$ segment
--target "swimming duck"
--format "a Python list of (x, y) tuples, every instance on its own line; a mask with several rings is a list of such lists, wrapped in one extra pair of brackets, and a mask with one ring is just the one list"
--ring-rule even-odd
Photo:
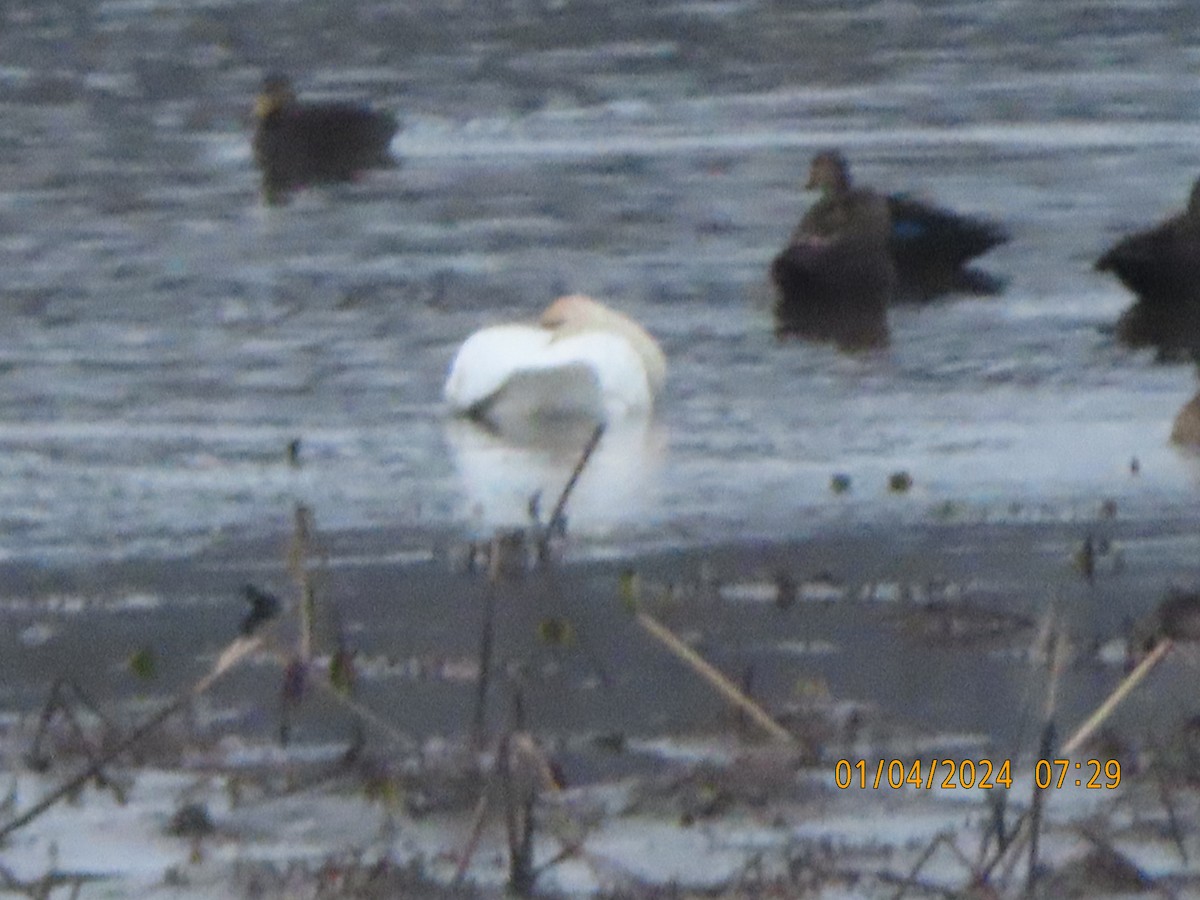
[(278, 73), (265, 77), (255, 110), (257, 124), (253, 140), (254, 158), (262, 173), (262, 190), (265, 202), (274, 205), (286, 203), (290, 191), (314, 184), (352, 181), (365, 169), (395, 166), (388, 145), (398, 128), (395, 116), (359, 105), (339, 102), (301, 103), (297, 99), (290, 80)]
[(514, 422), (562, 418), (585, 418), (600, 423), (650, 412), (665, 379), (666, 361), (656, 341), (635, 321), (589, 297), (573, 294), (553, 301), (536, 322), (490, 326), (472, 334), (459, 348), (444, 387), (444, 397), (454, 413), (470, 416), (501, 431)]
[(1154, 346), (1163, 355), (1200, 355), (1200, 178), (1192, 186), (1187, 209), (1153, 227), (1124, 237), (1101, 256), (1095, 264), (1095, 270), (1112, 272), (1137, 298), (1119, 319), (1116, 328), (1117, 339), (1131, 346)]
[(968, 265), (969, 261), (1010, 240), (1007, 231), (997, 224), (983, 219), (962, 215), (915, 199), (905, 194), (893, 194), (887, 197), (892, 220), (891, 247), (897, 269), (898, 283), (895, 299), (899, 301), (927, 302), (949, 293), (983, 296), (1001, 293), (1006, 283), (1005, 279)]
[(887, 309), (895, 291), (897, 274), (890, 248), (891, 216), (886, 199), (869, 188), (852, 186), (846, 162), (838, 151), (826, 151), (814, 157), (806, 187), (822, 193), (792, 234), (788, 245), (771, 264), (771, 276), (776, 288), (776, 334), (834, 341), (841, 349), (851, 350), (882, 346), (888, 342)]
[[(949, 293), (994, 294), (1002, 290), (1005, 281), (997, 276), (966, 266), (973, 259), (1010, 240), (1007, 231), (996, 223), (960, 214), (923, 202), (905, 194), (891, 194), (886, 199), (891, 222), (889, 243), (896, 269), (897, 282), (893, 300), (900, 302), (926, 302)], [(807, 188), (822, 190), (822, 197), (805, 216), (793, 235), (828, 233), (836, 229), (843, 214), (839, 211), (853, 193), (848, 164), (840, 151), (825, 151), (814, 157)]]

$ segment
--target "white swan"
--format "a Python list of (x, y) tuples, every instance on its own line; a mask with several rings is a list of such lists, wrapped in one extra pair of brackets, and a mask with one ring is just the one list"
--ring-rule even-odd
[(507, 324), (485, 328), (472, 334), (460, 348), (452, 364), (443, 393), (453, 412), (477, 418), (502, 429), (509, 423), (547, 418), (584, 417), (604, 424), (631, 415), (649, 413), (665, 378), (666, 360), (656, 341), (635, 321), (582, 294), (559, 297), (543, 313), (536, 324)]

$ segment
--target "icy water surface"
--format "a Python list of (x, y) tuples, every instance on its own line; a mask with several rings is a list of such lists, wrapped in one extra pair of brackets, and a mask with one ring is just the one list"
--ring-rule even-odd
[[(534, 314), (560, 292), (588, 292), (634, 314), (663, 342), (672, 366), (659, 420), (647, 432), (608, 438), (572, 505), (574, 529), (618, 544), (639, 534), (676, 539), (803, 533), (819, 522), (946, 514), (1073, 516), (1112, 496), (1128, 516), (1191, 514), (1198, 465), (1166, 445), (1172, 415), (1194, 391), (1192, 371), (1116, 347), (1102, 331), (1128, 302), (1119, 285), (1090, 272), (1091, 261), (1120, 234), (1180, 207), (1197, 168), (1196, 79), (1200, 21), (1189, 3), (702, 3), (398, 4), (99, 2), (7, 3), (0, 32), (0, 429), (0, 552), (13, 559), (183, 553), (226, 531), (261, 533), (286, 529), (294, 501), (307, 503), (324, 527), (395, 525), (473, 530), (522, 517), (532, 491), (558, 492), (575, 449), (509, 448), (445, 420), (439, 389), (456, 344), (477, 326)], [(861, 180), (1004, 221), (1014, 238), (983, 264), (1011, 279), (1004, 296), (894, 312), (892, 349), (862, 358), (772, 338), (765, 267), (811, 199), (800, 188), (813, 150), (841, 145)], [(266, 69), (287, 69), (307, 96), (365, 99), (398, 112), (405, 126), (393, 145), (402, 167), (268, 211), (259, 205), (248, 143), (250, 101)], [(915, 479), (910, 496), (888, 496), (886, 476), (903, 468)], [(833, 498), (828, 481), (837, 471), (852, 476), (851, 494)], [(286, 464), (285, 446), (299, 438), (301, 467)]]

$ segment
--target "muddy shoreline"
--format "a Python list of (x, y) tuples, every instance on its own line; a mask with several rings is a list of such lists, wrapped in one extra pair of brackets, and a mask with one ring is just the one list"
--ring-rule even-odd
[[(574, 895), (613, 890), (592, 857), (603, 856), (647, 897), (678, 883), (736, 897), (754, 859), (765, 860), (757, 878), (810, 880), (826, 896), (883, 896), (905, 881), (928, 843), (962, 817), (981, 848), (993, 810), (984, 791), (838, 790), (832, 777), (838, 759), (1013, 759), (1013, 816), (1023, 805), (1052, 680), (1060, 741), (1108, 694), (1129, 668), (1129, 646), (1153, 628), (1154, 612), (1170, 588), (1195, 586), (1200, 533), (1192, 521), (1124, 522), (1099, 506), (1095, 518), (1079, 521), (857, 526), (790, 541), (647, 548), (619, 553), (568, 539), (549, 567), (488, 578), (482, 563), (470, 570), (467, 545), (449, 535), (383, 530), (310, 534), (307, 571), (316, 601), (312, 679), (324, 678), (337, 641), (355, 652), (356, 700), (369, 717), (310, 685), (290, 707), (281, 700), (285, 668), (300, 639), (288, 535), (222, 543), (187, 559), (127, 561), (57, 569), (32, 564), (5, 567), (1, 649), (9, 819), (87, 759), (61, 713), (46, 738), (46, 772), (31, 771), (27, 755), (52, 679), (75, 685), (124, 732), (206, 674), (246, 617), (240, 588), (250, 582), (280, 595), (288, 609), (265, 650), (234, 670), (135, 753), (110, 764), (134, 799), (120, 808), (96, 785), (10, 837), (2, 856), (12, 877), (44, 876), (52, 844), (60, 873), (89, 873), (85, 896), (385, 896), (405, 878), (441, 897), (502, 735), (511, 734), (517, 697), (523, 729), (561, 785), (539, 797), (539, 859), (554, 855), (556, 818), (584, 815), (594, 836), (541, 878), (540, 890)], [(1183, 646), (1121, 707), (1086, 753), (1122, 761), (1126, 786), (1104, 797), (1084, 790), (1055, 799), (1047, 826), (1048, 874), (1101, 846), (1080, 837), (1080, 822), (1113, 816), (1158, 821), (1192, 815), (1161, 806), (1154, 779), (1189, 777), (1195, 652)], [(741, 686), (796, 737), (791, 748), (775, 745), (641, 628), (629, 611), (634, 602)], [(1107, 847), (1120, 872), (1150, 872), (1139, 853), (1178, 880), (1192, 877), (1160, 830), (1158, 838)], [(496, 890), (511, 873), (498, 820), (468, 872), (470, 890)], [(971, 878), (962, 847), (932, 854), (920, 877), (951, 891)], [(476, 731), (480, 643), (489, 597), (494, 609), (493, 668), (482, 732)], [(153, 845), (96, 858), (106, 816)], [(170, 833), (175, 816), (191, 803), (201, 806), (213, 830), (187, 840)], [(101, 747), (107, 727), (77, 703), (84, 732)], [(318, 892), (330, 864), (342, 871), (344, 893)], [(1064, 649), (1051, 676), (1052, 634)], [(1089, 883), (1089, 896), (1113, 887)]]
[[(423, 659), (468, 660), (477, 653), (484, 600), (494, 591), (500, 653), (563, 668), (548, 696), (544, 727), (630, 729), (645, 715), (662, 730), (701, 726), (715, 708), (689, 693), (614, 703), (614, 715), (573, 717), (557, 691), (644, 665), (644, 682), (681, 680), (655, 667), (631, 633), (626, 580), (636, 585), (638, 603), (684, 633), (721, 667), (757, 667), (767, 703), (787, 699), (789, 668), (829, 682), (831, 691), (929, 716), (929, 728), (999, 728), (989, 704), (946, 700), (940, 714), (920, 697), (937, 693), (918, 668), (964, 655), (981, 664), (967, 648), (1007, 641), (1029, 653), (1034, 630), (1052, 616), (1086, 660), (1111, 649), (1149, 623), (1168, 589), (1196, 587), (1200, 528), (1188, 520), (1123, 522), (1098, 508), (1095, 519), (1068, 522), (902, 523), (850, 526), (788, 541), (742, 540), (700, 545), (646, 545), (614, 552), (606, 545), (568, 539), (546, 568), (509, 572), (491, 588), (479, 558), (471, 568), (468, 543), (455, 535), (396, 529), (315, 533), (307, 566), (317, 604), (317, 646), (339, 639), (365, 659), (399, 661)], [(297, 591), (288, 560), (290, 535), (224, 541), (188, 558), (109, 561), (74, 568), (15, 563), (2, 567), (4, 594), (0, 598), (6, 707), (34, 708), (49, 678), (84, 678), (112, 702), (149, 689), (169, 694), (196, 675), (235, 634), (247, 611), (241, 588), (250, 583), (276, 593), (294, 613)], [(416, 735), (455, 732), (456, 716), (437, 712), (441, 702), (408, 720)], [(150, 684), (131, 677), (124, 661), (141, 647), (161, 661)], [(556, 648), (539, 641), (539, 625), (550, 618), (569, 624), (576, 644)], [(867, 658), (895, 667), (889, 675), (873, 676), (861, 668)], [(893, 681), (924, 681), (902, 699)], [(1092, 545), (1091, 578), (1082, 569), (1086, 542)], [(678, 710), (668, 714), (656, 702), (678, 699)], [(998, 651), (986, 655), (1006, 666), (1013, 664)], [(780, 669), (778, 685), (762, 673)], [(832, 649), (807, 653), (805, 643)]]

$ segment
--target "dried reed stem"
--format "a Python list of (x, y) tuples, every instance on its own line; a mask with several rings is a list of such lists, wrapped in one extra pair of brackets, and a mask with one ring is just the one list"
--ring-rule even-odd
[[(1110, 695), (1065, 743), (1059, 752), (1063, 757), (1075, 752), (1087, 741), (1137, 685), (1168, 655), (1174, 643), (1170, 638), (1163, 638), (1145, 658), (1125, 678)], [(984, 878), (1019, 851), (1030, 837), (1028, 811), (1018, 822), (1009, 842), (982, 872)]]
[(539, 562), (544, 562), (547, 555), (550, 538), (561, 526), (567, 502), (579, 479), (606, 430), (606, 426), (602, 422), (596, 426), (584, 447), (579, 458), (554, 507), (538, 543)]
[(0, 840), (31, 822), (64, 798), (72, 794), (102, 771), (103, 767), (131, 748), (166, 721), (170, 716), (207, 691), (218, 680), (262, 645), (262, 636), (244, 636), (237, 638), (227, 646), (210, 671), (206, 675), (139, 726), (124, 739), (93, 761), (81, 771), (52, 791), (27, 811), (0, 828)]
[(643, 629), (689, 666), (720, 693), (728, 701), (743, 711), (758, 725), (771, 736), (779, 740), (796, 743), (795, 737), (767, 714), (760, 705), (746, 695), (724, 675), (681, 640), (671, 631), (648, 614), (639, 611), (635, 616), (637, 622)]
[(1174, 642), (1169, 638), (1164, 638), (1158, 642), (1152, 651), (1125, 678), (1112, 693), (1080, 727), (1063, 746), (1061, 752), (1066, 755), (1079, 749), (1105, 721), (1115, 709), (1149, 673), (1157, 665), (1163, 660), (1173, 647)]

